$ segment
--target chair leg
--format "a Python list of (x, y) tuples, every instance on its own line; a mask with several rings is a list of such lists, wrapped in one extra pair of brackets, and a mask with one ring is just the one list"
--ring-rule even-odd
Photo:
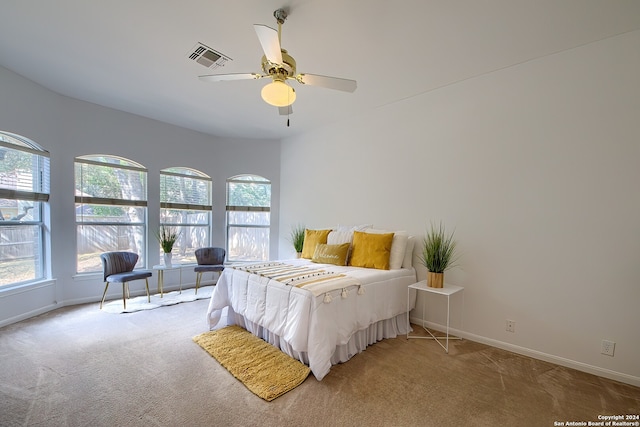
[(145, 278), (146, 286), (147, 298), (148, 296), (148, 301), (150, 304), (150, 294), (149, 289), (148, 278)]
[(197, 275), (196, 281), (195, 294), (197, 295), (198, 288), (200, 284), (202, 275), (202, 272), (198, 272)]
[(107, 280), (106, 285), (103, 294), (103, 296), (100, 304), (100, 308), (101, 310), (105, 299), (105, 298), (109, 283)]
[(128, 293), (128, 286), (126, 282), (123, 282), (122, 287), (123, 285), (123, 304), (125, 311), (126, 309), (126, 296)]

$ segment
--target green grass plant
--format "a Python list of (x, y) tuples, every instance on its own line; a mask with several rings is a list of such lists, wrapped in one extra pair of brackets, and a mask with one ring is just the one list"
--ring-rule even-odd
[(157, 233), (155, 234), (157, 238), (164, 253), (171, 253), (174, 245), (178, 239), (181, 234), (175, 229), (177, 228), (161, 225)]
[(303, 248), (305, 233), (305, 226), (300, 224), (299, 224), (292, 227), (290, 234), (290, 239), (297, 253), (301, 253)]
[(444, 226), (441, 222), (437, 227), (432, 223), (424, 238), (422, 254), (419, 257), (421, 262), (430, 272), (437, 273), (442, 273), (446, 270), (455, 266), (458, 258), (456, 247), (456, 241), (453, 239), (454, 233), (446, 233)]

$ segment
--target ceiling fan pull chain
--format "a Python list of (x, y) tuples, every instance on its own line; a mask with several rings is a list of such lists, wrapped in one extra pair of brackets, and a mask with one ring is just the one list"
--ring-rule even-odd
[(287, 127), (291, 126), (290, 125), (290, 121), (291, 105), (290, 107), (291, 103), (290, 97), (291, 99), (291, 95), (289, 92), (288, 97), (289, 105), (287, 108)]

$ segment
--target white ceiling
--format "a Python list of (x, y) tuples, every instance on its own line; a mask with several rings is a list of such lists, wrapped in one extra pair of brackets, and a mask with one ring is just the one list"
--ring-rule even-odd
[[(151, 0), (0, 0), (0, 65), (60, 94), (214, 135), (226, 137), (280, 139), (337, 121), (348, 119), (363, 112), (492, 71), (613, 36), (640, 29), (640, 0), (429, 0), (244, 0), (240, 1), (202, 0), (163, 1)], [(353, 94), (293, 83), (298, 95), (288, 129), (285, 118), (260, 99), (260, 89), (268, 81), (256, 80), (208, 83), (198, 80), (198, 75), (215, 73), (260, 72), (261, 48), (252, 25), (259, 22), (277, 28), (272, 12), (281, 7), (289, 8), (289, 17), (283, 26), (282, 45), (297, 61), (298, 71), (354, 79), (359, 83)], [(212, 71), (187, 58), (198, 41), (232, 58), (225, 67)]]

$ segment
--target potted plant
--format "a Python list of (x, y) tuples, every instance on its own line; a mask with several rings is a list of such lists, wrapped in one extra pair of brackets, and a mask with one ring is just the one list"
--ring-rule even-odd
[(172, 259), (172, 250), (174, 245), (179, 237), (180, 233), (173, 227), (161, 225), (156, 235), (164, 254), (164, 262), (165, 266), (170, 267)]
[(299, 224), (292, 227), (290, 235), (290, 240), (293, 245), (296, 252), (298, 258), (300, 258), (303, 249), (305, 233), (305, 226)]
[(428, 269), (427, 280), (428, 287), (442, 288), (444, 283), (444, 272), (448, 269), (454, 267), (457, 260), (456, 243), (453, 239), (453, 233), (447, 234), (441, 222), (437, 228), (432, 224), (430, 230), (428, 230), (424, 238), (422, 253), (420, 257), (420, 262)]

